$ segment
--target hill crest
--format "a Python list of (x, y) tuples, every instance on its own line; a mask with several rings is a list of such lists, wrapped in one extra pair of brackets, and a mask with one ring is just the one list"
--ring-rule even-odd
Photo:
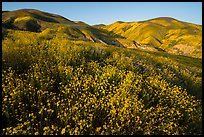
[[(108, 25), (101, 24), (95, 25), (90, 26), (90, 25), (81, 21), (72, 21), (62, 16), (55, 14), (49, 13), (34, 9), (20, 9), (13, 11), (2, 11), (2, 24), (3, 28), (20, 30), (36, 32), (42, 32), (47, 29), (49, 29), (54, 33), (62, 33), (69, 37), (77, 39), (89, 40), (95, 42), (103, 43), (103, 44), (120, 46), (129, 48), (149, 50), (158, 51), (170, 52), (175, 54), (184, 55), (201, 58), (202, 54), (202, 25), (198, 25), (181, 21), (170, 17), (159, 17), (143, 21), (134, 22), (130, 22), (118, 21)], [(194, 49), (187, 52), (185, 48), (187, 44), (188, 49)]]

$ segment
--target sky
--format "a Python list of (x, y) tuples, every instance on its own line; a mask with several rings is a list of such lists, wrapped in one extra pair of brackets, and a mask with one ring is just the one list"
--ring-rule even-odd
[(117, 21), (131, 22), (142, 21), (158, 17), (170, 17), (174, 18), (178, 20), (192, 23), (202, 25), (202, 2), (2, 2), (2, 10), (8, 10), (8, 11), (20, 9), (37, 9), (42, 11), (61, 15), (62, 16), (73, 21), (82, 21), (90, 25), (101, 24), (109, 24), (113, 23)]

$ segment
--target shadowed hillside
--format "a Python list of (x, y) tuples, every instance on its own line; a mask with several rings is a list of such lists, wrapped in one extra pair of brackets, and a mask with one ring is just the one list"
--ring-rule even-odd
[(109, 32), (95, 28), (83, 22), (79, 21), (74, 22), (63, 17), (55, 14), (52, 14), (32, 9), (21, 9), (19, 10), (2, 12), (2, 27), (5, 28), (9, 29), (22, 30), (34, 32), (39, 32), (48, 34), (50, 31), (49, 35), (55, 34), (59, 33), (67, 37), (77, 39), (81, 39), (88, 40), (93, 42), (97, 42), (111, 45), (122, 46), (115, 38), (109, 35)]

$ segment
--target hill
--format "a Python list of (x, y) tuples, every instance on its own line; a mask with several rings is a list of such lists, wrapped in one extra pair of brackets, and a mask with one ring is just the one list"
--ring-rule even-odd
[(98, 28), (105, 26), (105, 24), (98, 24), (94, 25), (91, 26)]
[(111, 37), (107, 31), (98, 29), (80, 21), (74, 21), (76, 22), (67, 19), (61, 16), (54, 14), (52, 14), (33, 9), (19, 9), (21, 10), (12, 11), (2, 12), (2, 27), (5, 29), (11, 29), (28, 31), (35, 32), (39, 32), (43, 34), (41, 35), (51, 35), (60, 34), (66, 37), (72, 38), (75, 39), (82, 39), (111, 45), (122, 46), (114, 37)]
[(141, 48), (145, 49), (165, 51), (170, 53), (189, 56), (199, 58), (203, 57), (202, 56), (202, 26), (190, 23), (180, 21), (172, 18), (164, 17), (159, 17), (161, 18), (157, 18), (144, 21), (136, 22), (116, 22), (112, 24), (100, 27), (104, 29), (120, 35), (124, 37), (126, 39), (120, 39), (119, 41), (128, 47), (137, 48), (139, 44), (134, 44), (134, 41), (143, 45)]
[(59, 15), (48, 13), (33, 9), (22, 9), (14, 11), (8, 11), (2, 12), (2, 28), (21, 30), (36, 32), (40, 32), (44, 35), (60, 34), (66, 37), (77, 39), (89, 40), (89, 41), (102, 43), (108, 45), (113, 45), (117, 46), (137, 49), (141, 49), (151, 51), (159, 51), (166, 52), (179, 55), (183, 55), (198, 58), (202, 58), (202, 26), (190, 23), (180, 21), (172, 18), (166, 17), (161, 17), (144, 21), (136, 22), (126, 22), (118, 21), (112, 24), (108, 25), (100, 24), (91, 26), (83, 22), (79, 21), (72, 21), (63, 17)]

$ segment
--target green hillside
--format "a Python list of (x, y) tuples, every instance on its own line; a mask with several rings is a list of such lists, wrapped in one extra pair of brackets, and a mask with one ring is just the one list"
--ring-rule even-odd
[[(80, 21), (71, 21), (58, 15), (43, 12), (36, 10), (22, 9), (24, 10), (2, 12), (2, 95), (2, 135), (202, 135), (202, 59), (191, 57), (193, 53), (185, 53), (189, 56), (175, 54), (173, 47), (171, 52), (166, 50), (165, 46), (148, 45), (148, 38), (145, 45), (140, 41), (134, 39), (135, 35), (129, 33), (125, 36), (122, 31), (132, 32), (136, 29), (140, 32), (145, 32), (153, 35), (157, 28), (162, 33), (156, 34), (151, 38), (156, 37), (163, 42), (164, 38), (171, 38), (177, 35), (177, 30), (184, 24), (180, 21), (173, 30), (170, 25), (175, 20), (167, 18), (155, 19), (142, 22), (116, 22), (113, 31), (107, 29), (112, 25), (106, 26), (103, 25), (91, 26)], [(38, 14), (43, 18), (43, 20), (30, 15), (30, 12)], [(180, 32), (183, 38), (189, 37), (185, 31)], [(186, 23), (190, 26), (195, 28), (200, 26)], [(170, 26), (160, 28), (158, 24)], [(162, 34), (171, 31), (172, 35)], [(151, 23), (151, 32), (147, 29)], [(132, 49), (124, 47), (132, 47), (128, 44), (133, 44)], [(51, 17), (51, 20), (46, 21), (44, 20)]]
[(2, 15), (2, 27), (8, 29), (22, 30), (42, 33), (42, 35), (48, 35), (46, 34), (53, 35), (59, 34), (66, 37), (70, 37), (76, 39), (81, 39), (112, 45), (121, 46), (114, 37), (111, 37), (108, 32), (104, 30), (100, 30), (80, 21), (71, 21), (61, 16), (44, 12), (38, 10), (30, 9), (22, 9), (20, 10), (3, 12)]
[(176, 20), (172, 18), (162, 17), (161, 18), (157, 18), (145, 21), (137, 22), (116, 22), (112, 24), (101, 27), (102, 28), (120, 35), (124, 37), (125, 37), (125, 39), (121, 39), (122, 43), (128, 47), (135, 47), (131, 45), (133, 45), (133, 41), (136, 41), (143, 45), (143, 48), (145, 49), (152, 48), (150, 49), (158, 48), (170, 53), (185, 55), (193, 57), (200, 58), (202, 57), (201, 46), (202, 48), (202, 26)]
[(5, 22), (10, 20), (14, 20), (18, 18), (25, 17), (31, 17), (39, 20), (40, 21), (51, 22), (56, 23), (71, 24), (75, 24), (74, 22), (67, 19), (61, 16), (54, 14), (52, 14), (48, 13), (33, 9), (19, 9), (21, 10), (11, 11), (3, 12), (2, 15), (2, 21)]

